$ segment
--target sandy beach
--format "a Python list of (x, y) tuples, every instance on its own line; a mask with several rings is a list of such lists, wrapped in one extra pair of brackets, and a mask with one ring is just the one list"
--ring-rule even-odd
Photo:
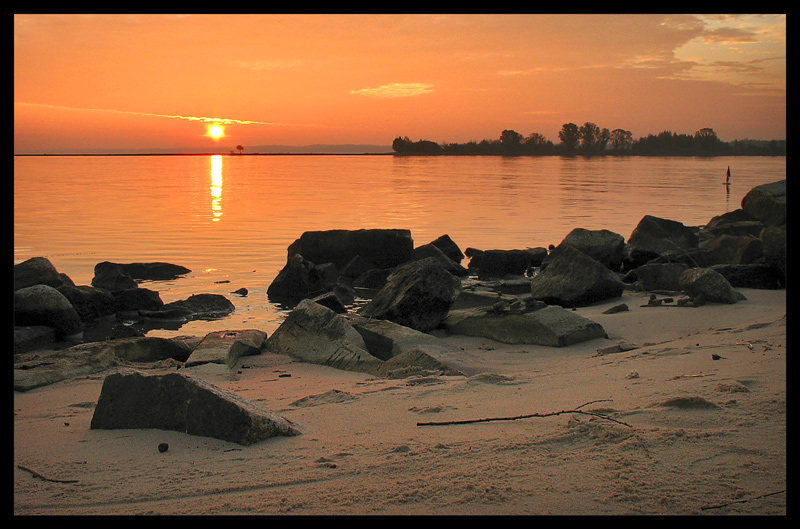
[[(387, 379), (300, 362), (288, 357), (266, 353), (242, 358), (234, 369), (212, 363), (186, 370), (295, 422), (303, 430), (300, 436), (274, 438), (249, 446), (163, 430), (90, 430), (90, 423), (106, 372), (14, 394), (14, 514), (19, 515), (137, 514), (458, 515), (667, 515), (786, 514), (786, 291), (739, 289), (748, 299), (732, 305), (645, 307), (647, 294), (628, 291), (620, 298), (576, 310), (578, 314), (602, 324), (609, 336), (563, 348), (503, 344), (486, 339), (452, 335), (441, 338), (461, 348), (463, 353), (442, 359), (465, 375)], [(637, 348), (599, 355), (598, 350), (623, 341)], [(148, 372), (175, 371), (175, 364), (133, 365)], [(603, 315), (604, 309), (625, 302), (631, 311)], [(431, 423), (507, 417), (512, 419), (456, 424)]]

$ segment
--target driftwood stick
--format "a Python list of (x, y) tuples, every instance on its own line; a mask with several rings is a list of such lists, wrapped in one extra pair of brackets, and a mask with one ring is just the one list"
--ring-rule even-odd
[(520, 419), (549, 417), (566, 414), (581, 414), (596, 417), (628, 427), (632, 430), (634, 436), (642, 446), (648, 458), (651, 457), (646, 445), (639, 436), (635, 428), (631, 425), (623, 421), (613, 418), (601, 413), (581, 410), (581, 408), (593, 403), (610, 401), (612, 399), (599, 399), (584, 403), (573, 409), (542, 413), (534, 413), (522, 415), (502, 417), (491, 417), (487, 418), (447, 421), (435, 422), (418, 422), (416, 426), (432, 426), (459, 425), (499, 421), (511, 421)]
[(68, 480), (54, 479), (48, 478), (42, 475), (37, 472), (26, 467), (22, 465), (18, 464), (17, 467), (21, 470), (25, 471), (29, 473), (34, 477), (48, 482), (63, 483), (77, 483), (79, 480)]
[(599, 413), (579, 409), (593, 403), (610, 401), (612, 399), (599, 399), (582, 404), (574, 409), (543, 413), (535, 413), (522, 415), (501, 417), (494, 417), (475, 419), (434, 422), (418, 422), (416, 426), (429, 426), (458, 425), (498, 421), (510, 421), (531, 418), (539, 418), (548, 417), (571, 413), (577, 413), (595, 416), (633, 428), (632, 426), (626, 423)]
[(725, 503), (716, 505), (708, 506), (701, 507), (701, 510), (708, 510), (721, 508), (729, 506), (734, 504), (741, 503), (746, 503), (746, 502), (763, 498), (787, 492), (786, 489), (776, 491), (767, 493), (750, 498), (735, 500)]

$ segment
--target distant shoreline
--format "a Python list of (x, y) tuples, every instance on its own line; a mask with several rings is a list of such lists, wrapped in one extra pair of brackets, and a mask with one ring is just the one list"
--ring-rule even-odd
[(786, 157), (786, 154), (751, 153), (743, 154), (722, 153), (718, 154), (643, 154), (634, 154), (630, 153), (620, 154), (545, 154), (494, 154), (484, 153), (480, 154), (418, 153), (374, 152), (353, 153), (317, 152), (284, 152), (252, 153), (209, 152), (205, 153), (13, 153), (14, 157), (100, 157), (147, 156), (227, 156), (235, 157), (242, 156), (387, 156), (410, 157), (510, 157), (521, 158), (526, 157), (550, 157), (554, 156), (571, 158), (580, 157), (699, 157), (707, 158), (720, 157), (764, 156), (769, 157)]

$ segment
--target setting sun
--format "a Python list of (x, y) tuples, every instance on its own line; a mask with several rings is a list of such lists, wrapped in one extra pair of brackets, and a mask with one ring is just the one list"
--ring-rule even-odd
[(215, 139), (218, 138), (222, 137), (224, 133), (224, 129), (220, 126), (218, 125), (214, 125), (210, 127), (208, 131), (208, 135)]

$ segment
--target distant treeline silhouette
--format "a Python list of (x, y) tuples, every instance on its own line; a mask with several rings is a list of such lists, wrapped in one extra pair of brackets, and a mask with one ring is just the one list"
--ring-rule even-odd
[(741, 155), (754, 156), (759, 155), (786, 156), (786, 140), (735, 140), (731, 142), (722, 142), (712, 128), (702, 128), (693, 135), (664, 131), (656, 135), (651, 134), (634, 141), (630, 131), (622, 129), (611, 130), (599, 127), (593, 123), (587, 122), (581, 126), (571, 123), (564, 124), (559, 132), (559, 143), (555, 144), (539, 133), (535, 133), (525, 136), (513, 130), (503, 130), (500, 139), (440, 144), (427, 140), (412, 141), (407, 137), (397, 137), (393, 142), (392, 147), (396, 154), (429, 155), (580, 155), (588, 156), (609, 155), (701, 156)]

